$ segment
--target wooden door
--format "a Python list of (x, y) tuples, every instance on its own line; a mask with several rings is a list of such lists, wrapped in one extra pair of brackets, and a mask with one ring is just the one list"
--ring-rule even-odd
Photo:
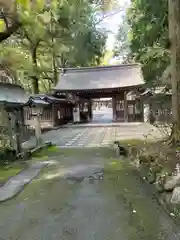
[(117, 121), (124, 122), (124, 100), (117, 99), (116, 102), (116, 117)]

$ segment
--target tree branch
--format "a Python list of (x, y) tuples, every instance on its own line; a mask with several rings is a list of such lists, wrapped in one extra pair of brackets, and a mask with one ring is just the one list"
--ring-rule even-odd
[(33, 48), (37, 48), (42, 40), (41, 38), (40, 38), (33, 40), (28, 32), (25, 28), (23, 28), (23, 32), (24, 36), (32, 46)]
[(8, 21), (8, 20), (3, 10), (4, 9), (0, 10), (0, 17), (3, 19), (6, 26), (6, 30), (7, 29), (9, 28)]
[(13, 24), (7, 28), (6, 29), (4, 32), (0, 32), (0, 42), (4, 41), (5, 40), (11, 36), (12, 34), (16, 32), (21, 25), (19, 21), (15, 20), (14, 20)]
[(95, 22), (94, 26), (95, 24), (95, 26), (99, 24), (104, 20), (115, 15), (121, 13), (119, 12), (123, 11), (123, 9), (121, 9), (117, 11), (106, 15), (102, 15), (104, 16), (96, 22)]

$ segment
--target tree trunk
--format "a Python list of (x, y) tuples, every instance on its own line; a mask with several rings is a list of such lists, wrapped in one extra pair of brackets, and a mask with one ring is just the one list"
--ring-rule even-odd
[(31, 53), (32, 57), (33, 69), (33, 74), (31, 78), (32, 78), (32, 88), (33, 94), (38, 94), (39, 92), (39, 85), (37, 73), (37, 46), (33, 46), (32, 49)]
[(4, 32), (0, 32), (0, 43), (7, 39), (18, 30), (21, 25), (20, 22), (19, 22), (15, 19), (11, 20), (13, 21), (12, 25), (5, 30)]
[(50, 31), (52, 32), (52, 36), (51, 40), (52, 44), (52, 63), (53, 67), (52, 65), (53, 69), (53, 84), (56, 85), (58, 81), (58, 76), (57, 65), (56, 50), (55, 45), (56, 47), (56, 40), (53, 33), (54, 33), (55, 29), (53, 18), (52, 11), (51, 12), (51, 18)]
[(173, 128), (172, 133), (171, 138), (172, 136), (172, 142), (175, 144), (180, 141), (180, 111), (179, 107), (180, 101), (180, 1), (178, 0), (169, 0), (169, 37), (171, 45), (171, 73), (172, 93), (172, 108)]
[[(56, 54), (53, 48), (53, 55), (52, 53), (53, 61), (53, 81), (54, 85), (56, 85), (58, 81), (58, 73), (56, 59)], [(54, 49), (54, 46), (53, 47)]]

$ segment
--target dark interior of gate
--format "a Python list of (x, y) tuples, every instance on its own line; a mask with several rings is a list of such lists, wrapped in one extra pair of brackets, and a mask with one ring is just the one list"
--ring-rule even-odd
[(143, 92), (144, 81), (140, 64), (123, 64), (121, 65), (115, 65), (98, 67), (78, 68), (72, 68), (64, 69), (60, 76), (59, 81), (57, 85), (54, 90), (55, 95), (64, 95), (74, 101), (75, 105), (76, 105), (73, 111), (79, 113), (79, 121), (92, 121), (93, 117), (93, 110), (95, 110), (95, 105), (100, 102), (102, 98), (110, 98), (111, 100), (108, 104), (112, 106), (112, 121), (116, 122), (128, 122), (143, 121), (143, 105), (138, 96)]

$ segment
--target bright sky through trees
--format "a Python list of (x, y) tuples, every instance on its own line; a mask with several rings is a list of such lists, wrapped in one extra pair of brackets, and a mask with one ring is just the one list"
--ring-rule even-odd
[[(130, 0), (119, 0), (119, 5), (116, 10), (112, 12), (112, 16), (111, 14), (108, 18), (105, 18), (101, 25), (105, 27), (109, 32), (107, 43), (107, 48), (108, 50), (112, 50), (114, 46), (115, 38), (118, 31), (118, 27), (121, 23), (122, 16), (125, 12), (127, 8), (130, 4)], [(113, 13), (116, 12), (116, 14)]]

